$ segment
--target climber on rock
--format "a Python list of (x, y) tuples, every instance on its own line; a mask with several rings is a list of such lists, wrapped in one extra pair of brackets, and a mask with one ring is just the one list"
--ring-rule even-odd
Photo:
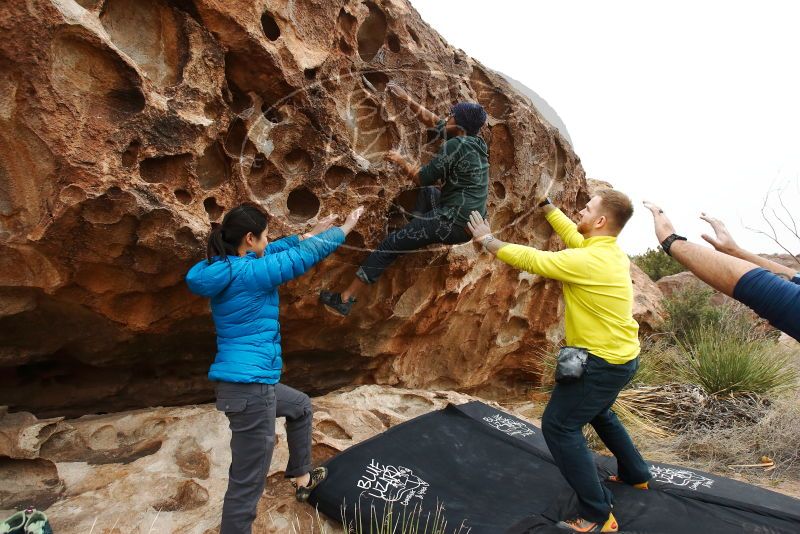
[(715, 237), (705, 235), (701, 236), (713, 246), (715, 251), (688, 241), (684, 237), (677, 235), (672, 224), (661, 208), (649, 202), (643, 203), (653, 214), (656, 236), (663, 250), (687, 268), (700, 279), (715, 289), (745, 304), (776, 328), (800, 342), (800, 272), (749, 252), (738, 246), (722, 221), (702, 214), (701, 219), (709, 223), (715, 233)]
[(633, 294), (629, 259), (617, 243), (617, 237), (634, 212), (629, 197), (609, 188), (597, 193), (580, 212), (580, 221), (577, 225), (551, 203), (544, 193), (535, 200), (535, 205), (544, 209), (545, 217), (567, 246), (565, 250), (553, 252), (503, 242), (493, 236), (489, 224), (479, 212), (473, 212), (468, 227), (476, 242), (511, 266), (562, 282), (565, 305), (566, 346), (559, 354), (556, 372), (556, 384), (542, 418), (542, 431), (555, 463), (577, 496), (578, 516), (559, 522), (558, 527), (576, 532), (617, 532), (619, 527), (612, 513), (612, 493), (599, 479), (594, 459), (586, 443), (582, 430), (586, 424), (591, 424), (605, 445), (617, 459), (619, 474), (611, 479), (645, 490), (652, 475), (624, 427), (611, 409), (619, 393), (633, 377), (639, 365), (639, 326), (632, 316)]
[[(387, 153), (386, 159), (397, 165), (402, 173), (420, 186), (412, 221), (402, 228), (390, 233), (359, 267), (350, 285), (341, 293), (324, 290), (320, 292), (320, 302), (341, 315), (349, 314), (361, 290), (377, 281), (387, 267), (402, 254), (421, 249), (432, 244), (457, 244), (469, 242), (470, 237), (466, 230), (470, 212), (475, 210), (485, 216), (488, 191), (489, 168), (487, 144), (478, 134), (487, 117), (485, 110), (477, 103), (461, 102), (453, 105), (449, 117), (441, 119), (415, 101), (400, 86), (390, 83), (386, 89), (398, 100), (407, 104), (425, 126), (435, 127), (437, 134), (445, 139), (439, 151), (428, 164), (421, 167), (408, 161), (396, 152)], [(441, 189), (433, 185), (442, 182)]]
[(311, 491), (328, 476), (325, 467), (312, 468), (311, 448), (312, 406), (308, 396), (279, 382), (282, 368), (278, 297), (278, 286), (300, 276), (337, 249), (357, 222), (363, 211), (362, 206), (351, 212), (341, 227), (331, 227), (337, 216), (324, 217), (307, 235), (286, 237), (269, 243), (267, 239), (268, 214), (255, 205), (243, 204), (227, 212), (218, 228), (212, 229), (207, 246), (207, 258), (194, 265), (186, 276), (186, 282), (193, 293), (209, 298), (217, 336), (217, 354), (207, 376), (216, 383), (216, 406), (228, 416), (231, 432), (231, 460), (228, 485), (222, 509), (221, 534), (249, 534), (256, 515), (256, 507), (263, 490), (275, 442), (275, 418), (285, 416), (289, 455), (285, 476), (292, 480), (298, 501), (306, 501)]

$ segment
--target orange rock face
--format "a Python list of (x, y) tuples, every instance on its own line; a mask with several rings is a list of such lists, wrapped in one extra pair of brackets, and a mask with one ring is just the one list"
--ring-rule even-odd
[(15, 1), (0, 10), (0, 66), (0, 327), (1, 403), (47, 416), (206, 400), (212, 392), (204, 376), (216, 350), (207, 302), (189, 294), (182, 279), (189, 266), (203, 257), (209, 227), (228, 209), (245, 200), (258, 202), (273, 215), (270, 238), (307, 230), (318, 217), (366, 205), (366, 214), (343, 250), (282, 291), (282, 321), (287, 383), (318, 394), (345, 384), (378, 383), (504, 393), (536, 383), (540, 359), (558, 337), (560, 285), (503, 266), (470, 245), (428, 249), (399, 259), (346, 320), (327, 314), (315, 303), (318, 290), (348, 284), (357, 265), (391, 228), (401, 225), (415, 195), (412, 185), (383, 160), (383, 152), (393, 148), (423, 163), (438, 148), (410, 112), (383, 91), (392, 80), (433, 111), (444, 115), (457, 100), (479, 101), (491, 115), (482, 133), (491, 150), (490, 217), (500, 238), (551, 249), (559, 246), (544, 218), (531, 207), (535, 191), (554, 181), (552, 193), (570, 215), (588, 199), (583, 169), (566, 141), (502, 77), (446, 44), (406, 2), (158, 0)]

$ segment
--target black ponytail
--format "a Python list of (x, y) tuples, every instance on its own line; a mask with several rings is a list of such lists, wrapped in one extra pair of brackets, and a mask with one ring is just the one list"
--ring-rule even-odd
[(210, 264), (216, 259), (228, 260), (228, 255), (238, 255), (238, 249), (242, 241), (249, 232), (258, 237), (266, 229), (269, 219), (269, 215), (257, 205), (250, 203), (244, 203), (226, 213), (221, 224), (214, 228), (210, 234), (208, 240), (206, 255)]

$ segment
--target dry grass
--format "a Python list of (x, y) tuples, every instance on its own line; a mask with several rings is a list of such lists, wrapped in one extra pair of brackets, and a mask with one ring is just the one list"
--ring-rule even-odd
[[(681, 293), (667, 308), (676, 316), (668, 322), (675, 330), (643, 339), (639, 371), (628, 389), (622, 391), (614, 407), (645, 457), (654, 461), (676, 464), (769, 485), (781, 480), (796, 484), (800, 478), (800, 344), (777, 344), (777, 334), (740, 305), (726, 306), (710, 306), (708, 299), (710, 292)], [(545, 382), (535, 400), (540, 403), (539, 416), (543, 410), (553, 381), (545, 374)], [(608, 453), (591, 427), (587, 425), (585, 434), (591, 447), (600, 452)], [(551, 374), (555, 358), (545, 359), (544, 373)], [(731, 467), (762, 464), (765, 456), (772, 462), (772, 467)]]

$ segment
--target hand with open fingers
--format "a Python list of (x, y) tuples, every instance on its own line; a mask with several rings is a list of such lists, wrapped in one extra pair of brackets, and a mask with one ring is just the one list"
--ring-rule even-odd
[(555, 181), (551, 178), (545, 186), (541, 187), (537, 183), (537, 190), (534, 197), (534, 206), (538, 207), (538, 206), (548, 198), (554, 182)]
[(331, 228), (338, 218), (338, 216), (334, 214), (331, 214), (319, 220), (310, 232), (313, 236), (321, 233)]
[(715, 238), (707, 234), (702, 234), (702, 238), (710, 244), (717, 250), (726, 254), (730, 254), (739, 248), (737, 244), (722, 221), (710, 216), (705, 213), (701, 213), (701, 219), (710, 224), (715, 233)]
[(472, 211), (470, 214), (470, 219), (467, 224), (467, 228), (473, 236), (473, 241), (482, 242), (483, 238), (491, 234), (491, 229), (488, 220), (484, 219), (478, 211)]
[(359, 206), (350, 213), (347, 217), (346, 222), (352, 226), (354, 226), (358, 221), (364, 212), (364, 206)]
[(646, 208), (650, 210), (654, 218), (655, 232), (659, 243), (663, 242), (666, 238), (675, 232), (674, 228), (668, 217), (664, 214), (664, 210), (652, 202), (644, 201), (643, 204)]
[(408, 93), (395, 82), (388, 82), (386, 88), (390, 94), (400, 99), (405, 100), (409, 99)]
[(398, 152), (393, 150), (388, 152), (384, 155), (384, 159), (390, 162), (397, 164), (401, 164), (405, 162), (405, 158)]

